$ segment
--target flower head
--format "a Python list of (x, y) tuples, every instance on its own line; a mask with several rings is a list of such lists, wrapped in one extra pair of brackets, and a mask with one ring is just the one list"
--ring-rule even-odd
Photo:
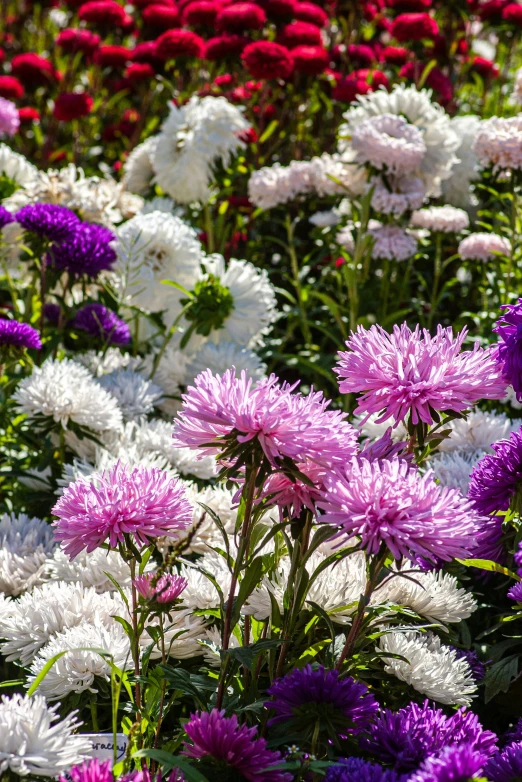
[(0, 96), (0, 137), (5, 136), (14, 136), (18, 131), (20, 124), (20, 120), (18, 111), (14, 103)]
[(492, 353), (475, 343), (473, 350), (460, 352), (466, 333), (465, 329), (454, 337), (450, 328), (438, 326), (436, 336), (432, 337), (429, 332), (418, 327), (413, 331), (405, 323), (389, 334), (379, 326), (373, 326), (368, 330), (360, 325), (347, 342), (348, 351), (339, 353), (339, 363), (336, 369), (341, 393), (364, 392), (354, 413), (381, 413), (379, 422), (392, 418), (397, 422), (402, 421), (410, 413), (413, 424), (423, 421), (427, 424), (433, 423), (432, 409), (439, 411), (463, 411), (480, 399), (502, 399), (505, 395), (506, 383)]
[(426, 147), (421, 132), (403, 117), (393, 114), (382, 114), (364, 120), (355, 127), (351, 143), (357, 154), (358, 161), (371, 164), (371, 166), (380, 170), (384, 169), (394, 174), (403, 175), (410, 174), (419, 168), (426, 151)]
[(60, 244), (54, 246), (47, 257), (47, 261), (54, 269), (67, 271), (76, 278), (84, 274), (90, 277), (94, 278), (102, 271), (111, 269), (116, 260), (116, 254), (112, 245), (116, 237), (110, 230), (103, 226), (94, 224), (82, 223), (73, 234)]
[(522, 297), (515, 305), (502, 305), (502, 314), (492, 330), (498, 334), (499, 340), (493, 351), (497, 360), (502, 366), (503, 373), (508, 381), (513, 387), (518, 401), (522, 401)]
[(327, 670), (321, 665), (315, 671), (310, 664), (301, 669), (297, 668), (282, 678), (275, 681), (266, 692), (273, 700), (265, 702), (265, 707), (276, 712), (268, 724), (284, 723), (285, 729), (292, 734), (293, 730), (313, 732), (315, 725), (319, 722), (323, 730), (330, 730), (339, 735), (344, 735), (361, 732), (371, 721), (378, 710), (378, 705), (366, 685), (355, 681), (352, 677), (339, 678), (338, 671)]
[(171, 603), (177, 600), (187, 585), (187, 579), (179, 576), (167, 573), (155, 579), (153, 574), (147, 574), (139, 576), (134, 580), (134, 584), (140, 595), (147, 600), (154, 600), (158, 603), (163, 604)]
[(494, 454), (486, 454), (476, 465), (471, 474), (468, 496), (480, 513), (489, 514), (507, 510), (516, 493), (520, 491), (522, 476), (522, 429), (510, 434), (509, 439), (502, 440), (492, 445)]
[(369, 229), (369, 234), (373, 238), (372, 253), (372, 258), (378, 260), (403, 261), (413, 256), (417, 250), (417, 242), (415, 238), (398, 225), (388, 224)]
[(281, 756), (279, 752), (268, 750), (265, 738), (256, 738), (257, 728), (239, 724), (236, 714), (229, 718), (225, 717), (225, 712), (214, 709), (212, 711), (193, 714), (190, 720), (185, 726), (185, 730), (191, 743), (185, 742), (185, 754), (194, 759), (214, 762), (222, 767), (224, 763), (231, 771), (241, 774), (248, 782), (291, 782), (292, 775), (281, 770), (270, 770), (271, 766), (281, 762)]
[(493, 117), (480, 123), (474, 142), (473, 149), (481, 165), (487, 167), (492, 166), (494, 172), (504, 171), (512, 169), (519, 170), (522, 166), (521, 142), (522, 138), (522, 118), (518, 115), (510, 118)]
[(391, 769), (385, 769), (381, 766), (357, 757), (345, 758), (341, 759), (327, 769), (323, 782), (406, 782), (407, 777)]
[(124, 321), (117, 317), (115, 313), (103, 305), (98, 303), (92, 303), (86, 305), (77, 311), (70, 324), (73, 329), (86, 332), (88, 335), (104, 343), (115, 345), (123, 345), (128, 344), (131, 340), (130, 328)]
[(75, 765), (67, 771), (67, 776), (59, 776), (59, 782), (87, 782), (113, 782), (114, 778), (112, 771), (112, 762), (109, 760), (102, 762), (97, 758), (92, 758), (79, 765)]
[(493, 782), (517, 782), (522, 776), (522, 741), (515, 741), (488, 760), (484, 767), (484, 774), (489, 781)]
[(36, 203), (22, 208), (15, 215), (16, 220), (24, 229), (54, 242), (70, 239), (76, 232), (80, 225), (80, 221), (76, 214), (64, 206), (52, 204)]
[(86, 116), (91, 112), (93, 105), (93, 98), (84, 92), (73, 92), (71, 93), (60, 93), (56, 98), (53, 111), (53, 115), (58, 121), (67, 122)]
[(292, 54), (286, 47), (274, 42), (260, 40), (248, 44), (243, 50), (241, 58), (245, 66), (253, 77), (263, 79), (288, 78), (292, 72), (294, 66)]
[(483, 779), (482, 768), (484, 764), (484, 756), (465, 743), (461, 745), (445, 747), (439, 754), (427, 758), (420, 767), (410, 778), (410, 782), (471, 782), (475, 781), (479, 782)]
[(522, 582), (518, 582), (508, 590), (507, 596), (518, 603), (522, 603)]
[(59, 518), (54, 523), (57, 539), (63, 542), (66, 553), (73, 557), (85, 549), (89, 552), (94, 550), (107, 540), (112, 549), (124, 542), (126, 535), (132, 536), (142, 547), (160, 536), (174, 536), (190, 525), (192, 518), (192, 509), (186, 497), (183, 485), (159, 468), (127, 467), (118, 463), (105, 472), (91, 476), (90, 480), (81, 479), (69, 485), (54, 507), (52, 512)]
[(437, 485), (430, 471), (422, 475), (405, 461), (396, 458), (381, 462), (362, 459), (353, 461), (344, 472), (327, 473), (324, 480), (325, 488), (318, 506), (323, 512), (320, 520), (340, 528), (339, 534), (345, 533), (348, 537), (360, 535), (362, 548), (375, 555), (384, 543), (396, 559), (422, 557), (432, 560), (439, 558), (445, 560), (468, 556), (474, 544), (473, 536), (478, 527), (479, 519), (470, 502), (461, 496), (458, 491)]
[(467, 212), (462, 209), (447, 205), (439, 207), (435, 206), (422, 209), (417, 211), (412, 214), (410, 222), (411, 227), (424, 229), (436, 232), (451, 233), (457, 233), (463, 230), (469, 226), (469, 217)]
[(183, 398), (183, 408), (175, 425), (174, 436), (176, 445), (202, 449), (202, 453), (219, 454), (230, 445), (243, 447), (247, 442), (256, 441), (271, 464), (275, 466), (286, 457), (302, 463), (307, 460), (319, 463), (343, 462), (355, 455), (356, 432), (344, 419), (344, 414), (327, 410), (327, 404), (321, 392), (312, 391), (306, 396), (294, 392), (295, 386), (278, 385), (275, 374), (254, 384), (244, 371), (237, 377), (233, 368), (220, 375), (214, 375), (208, 370), (199, 375)]
[(322, 479), (325, 473), (324, 467), (312, 462), (297, 465), (299, 470), (313, 485), (298, 478), (291, 478), (280, 472), (273, 472), (268, 478), (264, 486), (263, 495), (272, 503), (282, 508), (286, 508), (287, 512), (291, 518), (298, 518), (305, 507), (315, 513), (315, 503), (321, 496)]
[(505, 238), (495, 233), (472, 233), (460, 242), (458, 248), (458, 252), (463, 260), (476, 260), (484, 262), (490, 261), (496, 257), (509, 255), (511, 248), (509, 241)]
[(38, 332), (28, 324), (10, 320), (0, 319), (0, 346), (12, 346), (20, 348), (36, 349), (40, 349), (42, 345)]

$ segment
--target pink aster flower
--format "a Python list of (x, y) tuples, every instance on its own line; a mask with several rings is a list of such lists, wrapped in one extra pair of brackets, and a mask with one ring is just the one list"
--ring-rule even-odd
[(88, 479), (83, 478), (71, 483), (53, 508), (53, 514), (59, 518), (53, 523), (57, 540), (64, 542), (64, 549), (72, 558), (84, 550), (91, 552), (107, 541), (112, 549), (124, 542), (126, 535), (131, 536), (141, 547), (160, 536), (174, 536), (192, 524), (192, 509), (186, 497), (183, 485), (179, 480), (173, 479), (164, 471), (158, 468), (146, 468), (142, 466), (130, 467), (119, 462), (101, 474), (94, 474)]
[(16, 134), (20, 125), (19, 113), (14, 103), (0, 96), (0, 138), (5, 135), (8, 136), (12, 136)]
[(257, 738), (257, 728), (238, 724), (237, 716), (225, 717), (225, 711), (215, 710), (193, 714), (190, 720), (185, 726), (185, 730), (192, 744), (185, 742), (184, 755), (218, 765), (223, 770), (223, 765), (250, 782), (291, 782), (293, 775), (278, 769), (270, 770), (270, 767), (281, 762), (282, 758), (279, 752), (267, 749), (266, 739)]
[(457, 490), (436, 485), (431, 470), (422, 475), (405, 461), (395, 458), (385, 461), (370, 461), (360, 457), (342, 472), (328, 474), (325, 478), (325, 490), (317, 506), (325, 512), (318, 520), (341, 528), (338, 535), (360, 536), (362, 548), (370, 554), (376, 554), (384, 543), (396, 559), (422, 557), (433, 561), (437, 559), (448, 560), (468, 557), (475, 543), (475, 535), (480, 525), (480, 518), (470, 502)]
[(141, 596), (147, 600), (154, 600), (158, 603), (165, 604), (174, 602), (181, 594), (186, 587), (188, 583), (186, 579), (180, 576), (166, 573), (158, 578), (155, 584), (153, 582), (154, 578), (154, 574), (144, 574), (134, 579), (134, 585)]
[(463, 329), (455, 338), (451, 329), (439, 325), (435, 336), (417, 326), (413, 331), (405, 323), (401, 327), (395, 326), (391, 335), (379, 326), (372, 326), (368, 331), (361, 325), (346, 343), (348, 351), (339, 353), (339, 363), (335, 371), (340, 379), (339, 387), (342, 393), (362, 393), (355, 413), (381, 413), (377, 423), (393, 418), (397, 424), (410, 414), (413, 425), (422, 421), (427, 424), (433, 423), (432, 410), (462, 412), (481, 399), (502, 399), (506, 392), (506, 383), (490, 349), (483, 349), (476, 342), (471, 350), (460, 352), (467, 330)]
[(312, 461), (320, 464), (345, 463), (356, 454), (356, 433), (341, 411), (327, 411), (328, 403), (320, 392), (312, 391), (306, 396), (294, 391), (297, 385), (279, 384), (275, 374), (254, 384), (243, 370), (238, 378), (234, 369), (229, 369), (222, 375), (214, 375), (207, 369), (199, 375), (183, 397), (183, 408), (175, 424), (174, 439), (176, 445), (200, 449), (202, 454), (221, 455), (226, 447), (257, 441), (269, 462), (274, 466), (286, 457), (296, 462)]
[(315, 513), (315, 501), (321, 497), (322, 480), (325, 474), (325, 468), (311, 462), (304, 464), (297, 464), (298, 470), (311, 481), (311, 485), (299, 479), (295, 480), (281, 472), (274, 472), (268, 478), (265, 484), (262, 496), (269, 498), (271, 503), (277, 505), (280, 509), (286, 508), (291, 519), (299, 517), (304, 507)]

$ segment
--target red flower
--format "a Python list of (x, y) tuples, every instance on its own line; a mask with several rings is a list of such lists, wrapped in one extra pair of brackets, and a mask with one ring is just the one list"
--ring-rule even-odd
[(285, 47), (277, 43), (266, 41), (257, 41), (251, 43), (245, 47), (241, 58), (245, 66), (253, 77), (262, 79), (285, 78), (289, 77), (293, 70), (293, 58), (291, 52)]
[(5, 58), (5, 53), (3, 49), (1, 47), (0, 49), (0, 64), (2, 64), (4, 62)]
[(213, 0), (195, 0), (187, 5), (183, 10), (182, 20), (184, 24), (195, 26), (200, 26), (213, 27), (218, 13), (220, 11), (221, 5)]
[(500, 70), (498, 66), (492, 61), (476, 55), (472, 60), (471, 69), (479, 74), (484, 80), (496, 78), (499, 76)]
[(146, 80), (149, 80), (153, 78), (155, 74), (155, 70), (150, 64), (137, 62), (139, 63), (134, 63), (127, 67), (124, 76), (132, 84), (136, 84)]
[(99, 47), (101, 41), (100, 36), (85, 29), (71, 28), (60, 31), (55, 42), (65, 52), (74, 54), (78, 52), (81, 52), (87, 55), (92, 55)]
[(189, 30), (177, 29), (165, 31), (157, 40), (157, 50), (158, 54), (162, 59), (167, 60), (173, 59), (180, 56), (185, 56), (202, 57), (204, 50), (204, 42), (201, 37)]
[(171, 6), (160, 4), (151, 4), (144, 9), (142, 14), (144, 23), (150, 27), (156, 28), (159, 30), (168, 30), (179, 26), (179, 11), (175, 6)]
[(263, 5), (268, 15), (273, 18), (286, 18), (291, 19), (295, 14), (295, 9), (297, 4), (295, 0), (265, 0)]
[(428, 13), (405, 13), (396, 17), (392, 24), (391, 33), (394, 38), (401, 42), (412, 41), (434, 38), (439, 33), (437, 22)]
[(216, 29), (219, 31), (234, 33), (252, 29), (253, 30), (262, 29), (266, 22), (266, 15), (262, 8), (251, 2), (239, 2), (221, 9), (217, 15), (216, 20)]
[(39, 55), (31, 53), (18, 54), (12, 59), (11, 66), (11, 71), (14, 76), (19, 78), (27, 87), (33, 87), (46, 84), (50, 81), (58, 79), (58, 73), (49, 61)]
[(383, 49), (382, 53), (383, 61), (388, 64), (400, 66), (406, 63), (409, 57), (409, 53), (408, 49), (401, 47), (388, 46)]
[(25, 91), (23, 85), (16, 77), (0, 75), (0, 97), (8, 99), (19, 99), (23, 96)]
[(155, 4), (160, 4), (168, 6), (173, 6), (176, 4), (171, 0), (133, 0), (133, 5), (140, 9), (142, 9), (150, 5)]
[[(450, 79), (439, 68), (435, 67), (429, 71), (425, 81), (426, 86), (434, 90), (437, 94), (439, 102), (443, 105), (447, 105), (453, 98), (453, 87)], [(426, 67), (426, 63), (414, 62), (410, 61), (400, 69), (399, 76), (414, 82), (418, 82), (421, 78)]]
[(214, 80), (214, 84), (219, 87), (226, 87), (230, 86), (233, 82), (233, 76), (227, 72), (226, 74), (218, 75)]
[(80, 20), (108, 26), (120, 26), (125, 25), (128, 21), (127, 15), (123, 7), (113, 0), (91, 0), (81, 5), (78, 11), (78, 16)]
[(80, 118), (89, 114), (92, 109), (93, 101), (91, 97), (85, 93), (60, 93), (55, 102), (53, 114), (55, 118), (61, 121), (69, 121)]
[(229, 101), (233, 103), (242, 103), (249, 100), (252, 96), (252, 93), (243, 86), (239, 85), (241, 86), (236, 87), (230, 92), (226, 96)]
[(388, 0), (387, 5), (400, 13), (407, 12), (422, 12), (428, 10), (431, 6), (431, 0)]
[(138, 43), (132, 51), (131, 49), (131, 59), (135, 62), (144, 62), (150, 64), (156, 69), (162, 66), (163, 62), (161, 58), (158, 56), (157, 49), (157, 45), (156, 41), (145, 41), (147, 42)]
[(100, 47), (95, 56), (95, 62), (104, 67), (112, 67), (117, 68), (124, 67), (131, 57), (131, 51), (125, 47), (116, 45), (105, 45)]
[(499, 23), (502, 18), (502, 13), (505, 7), (510, 4), (508, 0), (489, 0), (489, 1), (479, 5), (477, 11), (478, 15), (482, 21), (489, 21), (493, 23)]
[(239, 139), (245, 143), (248, 144), (256, 143), (258, 140), (258, 135), (253, 127), (249, 127), (247, 130), (243, 131), (238, 134)]
[(279, 35), (278, 40), (281, 44), (290, 48), (303, 45), (322, 46), (322, 37), (320, 28), (313, 24), (307, 22), (297, 21), (285, 26)]
[(353, 72), (343, 79), (338, 82), (332, 92), (332, 96), (335, 100), (348, 103), (353, 101), (359, 94), (366, 94), (382, 87), (388, 90), (390, 86), (389, 80), (383, 72), (377, 70), (373, 71), (366, 69), (362, 69)]
[(295, 4), (294, 15), (297, 20), (312, 23), (319, 27), (323, 27), (327, 26), (329, 19), (328, 14), (319, 6), (311, 2), (299, 2)]
[(230, 57), (234, 57), (242, 53), (245, 48), (249, 43), (249, 39), (243, 36), (237, 35), (226, 34), (221, 36), (217, 36), (209, 39), (206, 43), (204, 55), (205, 59), (212, 61), (218, 61)]
[(318, 75), (324, 72), (330, 61), (329, 52), (322, 46), (315, 46), (303, 45), (297, 47), (292, 50), (292, 54), (296, 71), (308, 75)]
[(40, 120), (40, 115), (39, 111), (35, 108), (31, 107), (23, 107), (19, 109), (19, 117), (21, 123), (31, 123)]
[(364, 44), (350, 44), (347, 48), (347, 55), (350, 61), (354, 64), (365, 66), (367, 67), (372, 65), (378, 60), (372, 47)]
[(502, 18), (503, 20), (513, 24), (518, 25), (522, 24), (522, 6), (517, 3), (510, 3), (502, 10)]

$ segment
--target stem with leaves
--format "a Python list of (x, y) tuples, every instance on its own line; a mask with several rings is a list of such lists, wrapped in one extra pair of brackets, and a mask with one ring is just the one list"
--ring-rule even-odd
[(310, 326), (307, 318), (300, 278), (299, 265), (294, 243), (294, 232), (291, 217), (287, 214), (285, 222), (288, 243), (287, 247), (290, 259), (294, 287), (296, 292), (297, 299), (300, 312), (301, 324), (306, 347), (311, 345), (311, 335)]

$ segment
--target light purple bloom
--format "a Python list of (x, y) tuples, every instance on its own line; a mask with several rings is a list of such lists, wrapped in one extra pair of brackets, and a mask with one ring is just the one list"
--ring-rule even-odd
[(15, 220), (14, 216), (4, 207), (0, 205), (0, 229), (9, 224), (14, 222)]
[(201, 449), (202, 454), (220, 455), (227, 446), (246, 443), (256, 440), (270, 463), (275, 467), (285, 457), (301, 463), (308, 460), (320, 464), (345, 463), (356, 454), (356, 433), (341, 411), (327, 411), (328, 403), (320, 392), (312, 391), (305, 396), (295, 391), (296, 385), (278, 384), (277, 378), (273, 375), (254, 384), (243, 370), (238, 378), (234, 369), (229, 369), (221, 376), (206, 370), (199, 375), (183, 397), (183, 408), (175, 424), (174, 437), (175, 445)]
[(64, 544), (64, 549), (72, 558), (84, 550), (91, 552), (107, 541), (111, 548), (116, 548), (129, 534), (141, 547), (161, 536), (176, 536), (178, 532), (189, 527), (192, 521), (192, 508), (186, 497), (184, 485), (178, 480), (173, 479), (164, 471), (158, 468), (148, 468), (141, 466), (130, 467), (119, 462), (103, 473), (80, 479), (70, 484), (64, 491), (51, 512), (59, 519), (53, 522), (56, 538)]
[(361, 393), (355, 413), (380, 413), (379, 423), (392, 418), (397, 423), (403, 420), (411, 413), (411, 420), (415, 425), (420, 421), (430, 425), (433, 421), (432, 411), (463, 411), (480, 399), (502, 399), (506, 392), (506, 382), (498, 365), (489, 349), (482, 349), (477, 342), (471, 351), (460, 351), (467, 332), (464, 328), (455, 338), (450, 328), (438, 326), (435, 338), (417, 326), (414, 331), (404, 324), (389, 334), (379, 326), (372, 326), (368, 331), (360, 325), (347, 342), (348, 352), (339, 352), (339, 364), (335, 371), (340, 379), (340, 393)]
[(37, 349), (41, 349), (42, 345), (39, 332), (28, 324), (12, 320), (0, 319), (0, 346), (5, 345), (9, 345), (21, 348)]
[(20, 124), (20, 120), (18, 111), (14, 103), (0, 96), (0, 138), (3, 136), (14, 136), (18, 131)]
[(156, 583), (153, 584), (154, 574), (146, 574), (139, 576), (134, 580), (134, 584), (137, 590), (142, 597), (147, 600), (154, 600), (159, 603), (164, 604), (171, 603), (177, 600), (187, 585), (187, 580), (180, 576), (166, 573), (157, 579)]
[(236, 715), (227, 718), (224, 711), (214, 710), (193, 714), (184, 729), (192, 743), (185, 742), (184, 754), (195, 759), (207, 759), (215, 762), (220, 768), (229, 767), (231, 772), (242, 776), (250, 782), (291, 782), (293, 775), (278, 769), (270, 770), (270, 767), (280, 763), (282, 759), (280, 753), (267, 749), (267, 741), (263, 738), (257, 738), (257, 728), (239, 724)]
[(476, 514), (470, 501), (463, 497), (458, 490), (436, 485), (431, 470), (422, 475), (405, 461), (396, 458), (386, 461), (371, 461), (361, 458), (353, 461), (343, 472), (329, 472), (324, 479), (325, 488), (322, 498), (317, 504), (324, 513), (319, 520), (341, 528), (339, 534), (360, 536), (362, 547), (370, 554), (376, 554), (384, 543), (396, 559), (422, 557), (432, 561), (438, 559), (467, 558), (475, 544), (474, 537), (479, 525), (480, 517)]
[(113, 345), (127, 345), (131, 340), (131, 334), (129, 325), (122, 320), (111, 310), (99, 303), (90, 303), (81, 308), (76, 314), (70, 324), (73, 329), (87, 332), (91, 336)]
[(282, 472), (276, 471), (269, 476), (264, 486), (262, 497), (267, 497), (268, 501), (286, 510), (290, 518), (298, 518), (305, 507), (315, 513), (315, 503), (321, 496), (322, 481), (326, 470), (321, 466), (312, 462), (304, 464), (297, 464), (298, 471), (311, 481), (312, 486), (299, 479), (293, 479)]
[(501, 440), (491, 446), (495, 454), (487, 454), (476, 464), (471, 473), (468, 496), (473, 502), (478, 511), (485, 514), (491, 514), (508, 509), (522, 479), (522, 429), (510, 434), (509, 439)]
[(482, 769), (484, 761), (483, 755), (464, 743), (463, 745), (445, 747), (438, 755), (427, 758), (416, 773), (411, 776), (409, 782), (473, 782), (473, 780), (482, 778)]
[(21, 208), (15, 215), (16, 221), (26, 230), (54, 242), (66, 240), (75, 233), (80, 224), (80, 220), (74, 212), (63, 206), (52, 204), (36, 203)]
[(507, 596), (518, 603), (522, 603), (522, 582), (518, 582), (508, 590)]

